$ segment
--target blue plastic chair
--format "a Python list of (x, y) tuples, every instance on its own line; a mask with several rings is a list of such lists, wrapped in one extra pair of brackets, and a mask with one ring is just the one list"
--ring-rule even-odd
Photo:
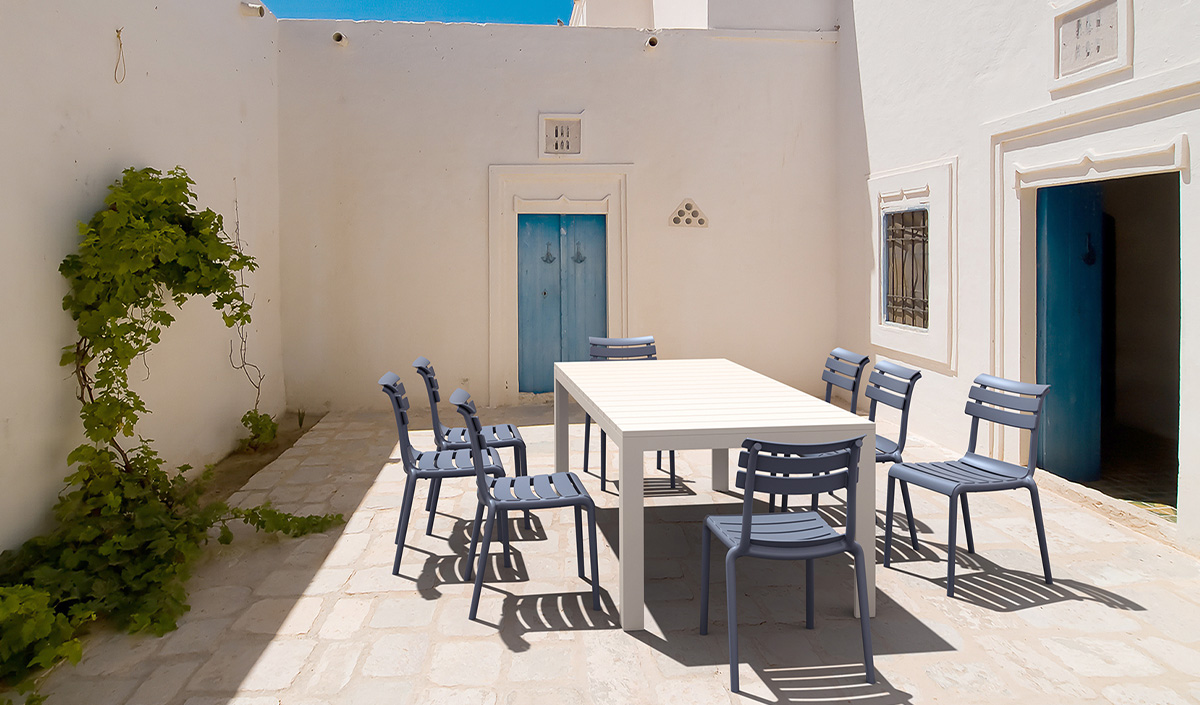
[[(780, 560), (804, 560), (806, 564), (806, 628), (814, 629), (815, 584), (814, 559), (847, 552), (853, 555), (867, 683), (875, 682), (863, 548), (855, 540), (855, 519), (857, 508), (854, 490), (858, 477), (858, 466), (863, 436), (843, 441), (821, 444), (782, 444), (748, 439), (743, 444), (744, 451), (740, 455), (736, 486), (745, 490), (741, 515), (711, 515), (705, 518), (702, 536), (702, 556), (700, 633), (707, 635), (711, 537), (715, 536), (728, 549), (725, 557), (731, 688), (735, 693), (739, 690), (735, 563), (742, 556)], [(819, 513), (811, 511), (756, 514), (752, 512), (755, 492), (809, 495), (842, 488), (848, 489), (846, 528), (841, 533), (830, 527)]]
[[(590, 355), (592, 361), (618, 360), (657, 360), (655, 341), (654, 336), (641, 336), (643, 337), (623, 338), (589, 337)], [(606, 492), (606, 434), (601, 428), (600, 435), (600, 466), (601, 490)], [(587, 474), (590, 445), (590, 432), (591, 416), (585, 414), (583, 472)], [(670, 488), (676, 489), (676, 478), (675, 453), (672, 449), (669, 453)], [(662, 450), (657, 451), (656, 468), (662, 470)]]
[[(431, 410), (431, 415), (435, 444), (441, 451), (470, 450), (470, 443), (466, 429), (459, 427), (450, 428), (441, 423), (437, 405), (441, 400), (438, 381), (432, 363), (423, 356), (417, 358), (412, 364), (424, 381)], [(514, 474), (520, 476), (527, 475), (527, 452), (526, 445), (517, 426), (510, 424), (482, 426), (485, 446), (491, 448), (512, 448), (514, 456)], [(431, 534), (440, 490), (440, 479), (434, 478), (427, 499), (426, 509), (429, 514), (427, 535)], [(529, 515), (525, 514), (525, 527), (529, 528)]]
[[(1048, 385), (1025, 383), (982, 374), (973, 381), (965, 411), (972, 419), (967, 452), (959, 461), (924, 463), (898, 463), (889, 469), (885, 529), (884, 565), (890, 567), (895, 484), (899, 482), (903, 493), (914, 551), (918, 548), (907, 487), (909, 483), (949, 496), (947, 595), (953, 597), (956, 548), (956, 525), (960, 499), (968, 552), (975, 553), (967, 497), (967, 493), (1026, 488), (1030, 493), (1046, 584), (1053, 584), (1038, 491), (1033, 479), (1041, 414)], [(1029, 431), (1028, 462), (1024, 467), (976, 453), (979, 424), (981, 420)]]
[[(851, 401), (850, 412), (856, 414), (862, 374), (870, 359), (869, 356), (859, 354), (837, 347), (829, 353), (821, 376), (826, 385), (824, 400), (827, 404), (831, 402), (834, 386), (850, 392)], [(776, 498), (770, 495), (768, 502), (770, 511), (774, 511)], [(814, 495), (811, 501), (811, 509), (816, 510), (818, 505), (818, 496)], [(780, 507), (784, 510), (788, 510), (788, 498), (783, 496)]]
[(582, 514), (586, 509), (589, 529), (593, 610), (600, 610), (597, 540), (594, 503), (579, 477), (569, 472), (513, 477), (496, 476), (488, 472), (487, 455), (490, 451), (484, 444), (483, 431), (469, 394), (460, 387), (449, 398), (466, 422), (477, 481), (478, 505), (474, 521), (465, 578), (470, 580), (485, 510), (487, 514), (478, 566), (474, 573), (474, 587), (469, 616), (472, 620), (476, 618), (492, 535), (498, 521), (501, 528), (501, 538), (505, 544), (505, 566), (511, 565), (509, 544), (507, 540), (507, 515), (509, 511), (554, 508), (572, 505), (575, 509), (576, 546), (579, 578), (586, 580), (583, 555)]
[[(477, 469), (470, 450), (440, 451), (419, 452), (412, 446), (409, 435), (409, 404), (404, 387), (396, 374), (389, 371), (378, 382), (391, 402), (397, 424), (402, 466), (407, 476), (395, 541), (396, 547), (392, 575), (398, 575), (415, 492), (416, 481), (424, 479), (439, 483), (444, 478), (475, 476)], [(504, 472), (498, 452), (488, 448), (483, 458), (483, 471), (486, 475), (504, 477)]]

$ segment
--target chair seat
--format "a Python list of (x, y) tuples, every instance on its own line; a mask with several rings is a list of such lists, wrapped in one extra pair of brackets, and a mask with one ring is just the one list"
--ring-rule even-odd
[[(802, 547), (843, 540), (844, 536), (830, 527), (819, 513), (808, 511), (791, 512), (751, 515), (751, 544), (767, 547)], [(742, 531), (742, 514), (712, 515), (705, 518), (706, 525), (721, 542), (732, 548), (740, 543)]]
[[(430, 451), (418, 453), (412, 462), (416, 469), (416, 474), (422, 477), (436, 477), (441, 478), (474, 476), (476, 473), (470, 450), (455, 450), (451, 451)], [(485, 473), (496, 475), (503, 475), (504, 471), (498, 452), (489, 448), (484, 450)]]
[[(490, 448), (508, 447), (525, 444), (517, 426), (510, 424), (499, 424), (482, 427), (482, 434), (486, 445)], [(443, 441), (444, 446), (447, 450), (470, 449), (470, 443), (465, 427), (447, 428)]]
[(1024, 468), (973, 454), (969, 454), (958, 461), (923, 463), (903, 463), (895, 465), (889, 470), (889, 476), (948, 496), (958, 489), (973, 491), (1002, 490), (1022, 486), (1026, 481)]
[(490, 486), (492, 495), (498, 503), (522, 505), (526, 503), (544, 507), (575, 504), (590, 496), (579, 477), (570, 472), (562, 472), (529, 476), (503, 477), (492, 478)]
[(875, 442), (876, 456), (876, 462), (884, 462), (889, 459), (894, 458), (898, 448), (897, 442), (877, 434)]

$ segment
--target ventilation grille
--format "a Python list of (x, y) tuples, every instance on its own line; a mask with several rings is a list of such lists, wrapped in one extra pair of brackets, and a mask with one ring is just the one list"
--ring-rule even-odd
[(577, 155), (581, 153), (581, 118), (554, 119), (543, 119), (544, 131), (544, 140), (543, 153), (547, 155)]
[(707, 227), (708, 223), (708, 217), (699, 209), (694, 200), (690, 199), (685, 199), (676, 208), (672, 213), (669, 219), (670, 226), (685, 227)]

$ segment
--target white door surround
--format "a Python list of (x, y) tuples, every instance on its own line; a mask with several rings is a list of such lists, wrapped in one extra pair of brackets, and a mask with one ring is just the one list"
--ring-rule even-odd
[(631, 164), (603, 165), (540, 164), (536, 165), (493, 165), (489, 167), (489, 324), (488, 329), (489, 377), (487, 405), (515, 404), (518, 397), (518, 311), (517, 216), (530, 213), (563, 214), (602, 214), (606, 216), (606, 275), (608, 332), (614, 336), (627, 336), (627, 178)]

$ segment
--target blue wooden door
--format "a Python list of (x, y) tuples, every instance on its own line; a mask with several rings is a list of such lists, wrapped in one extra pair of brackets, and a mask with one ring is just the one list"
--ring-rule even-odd
[(1081, 184), (1039, 189), (1037, 197), (1037, 380), (1052, 385), (1046, 399), (1038, 451), (1038, 465), (1049, 471), (1077, 482), (1099, 478), (1101, 466), (1103, 290), (1104, 250), (1102, 191), (1098, 184)]
[(605, 221), (604, 215), (519, 215), (518, 220), (518, 306), (519, 390), (523, 392), (548, 392), (553, 390), (553, 362), (589, 359), (588, 336), (607, 335)]

